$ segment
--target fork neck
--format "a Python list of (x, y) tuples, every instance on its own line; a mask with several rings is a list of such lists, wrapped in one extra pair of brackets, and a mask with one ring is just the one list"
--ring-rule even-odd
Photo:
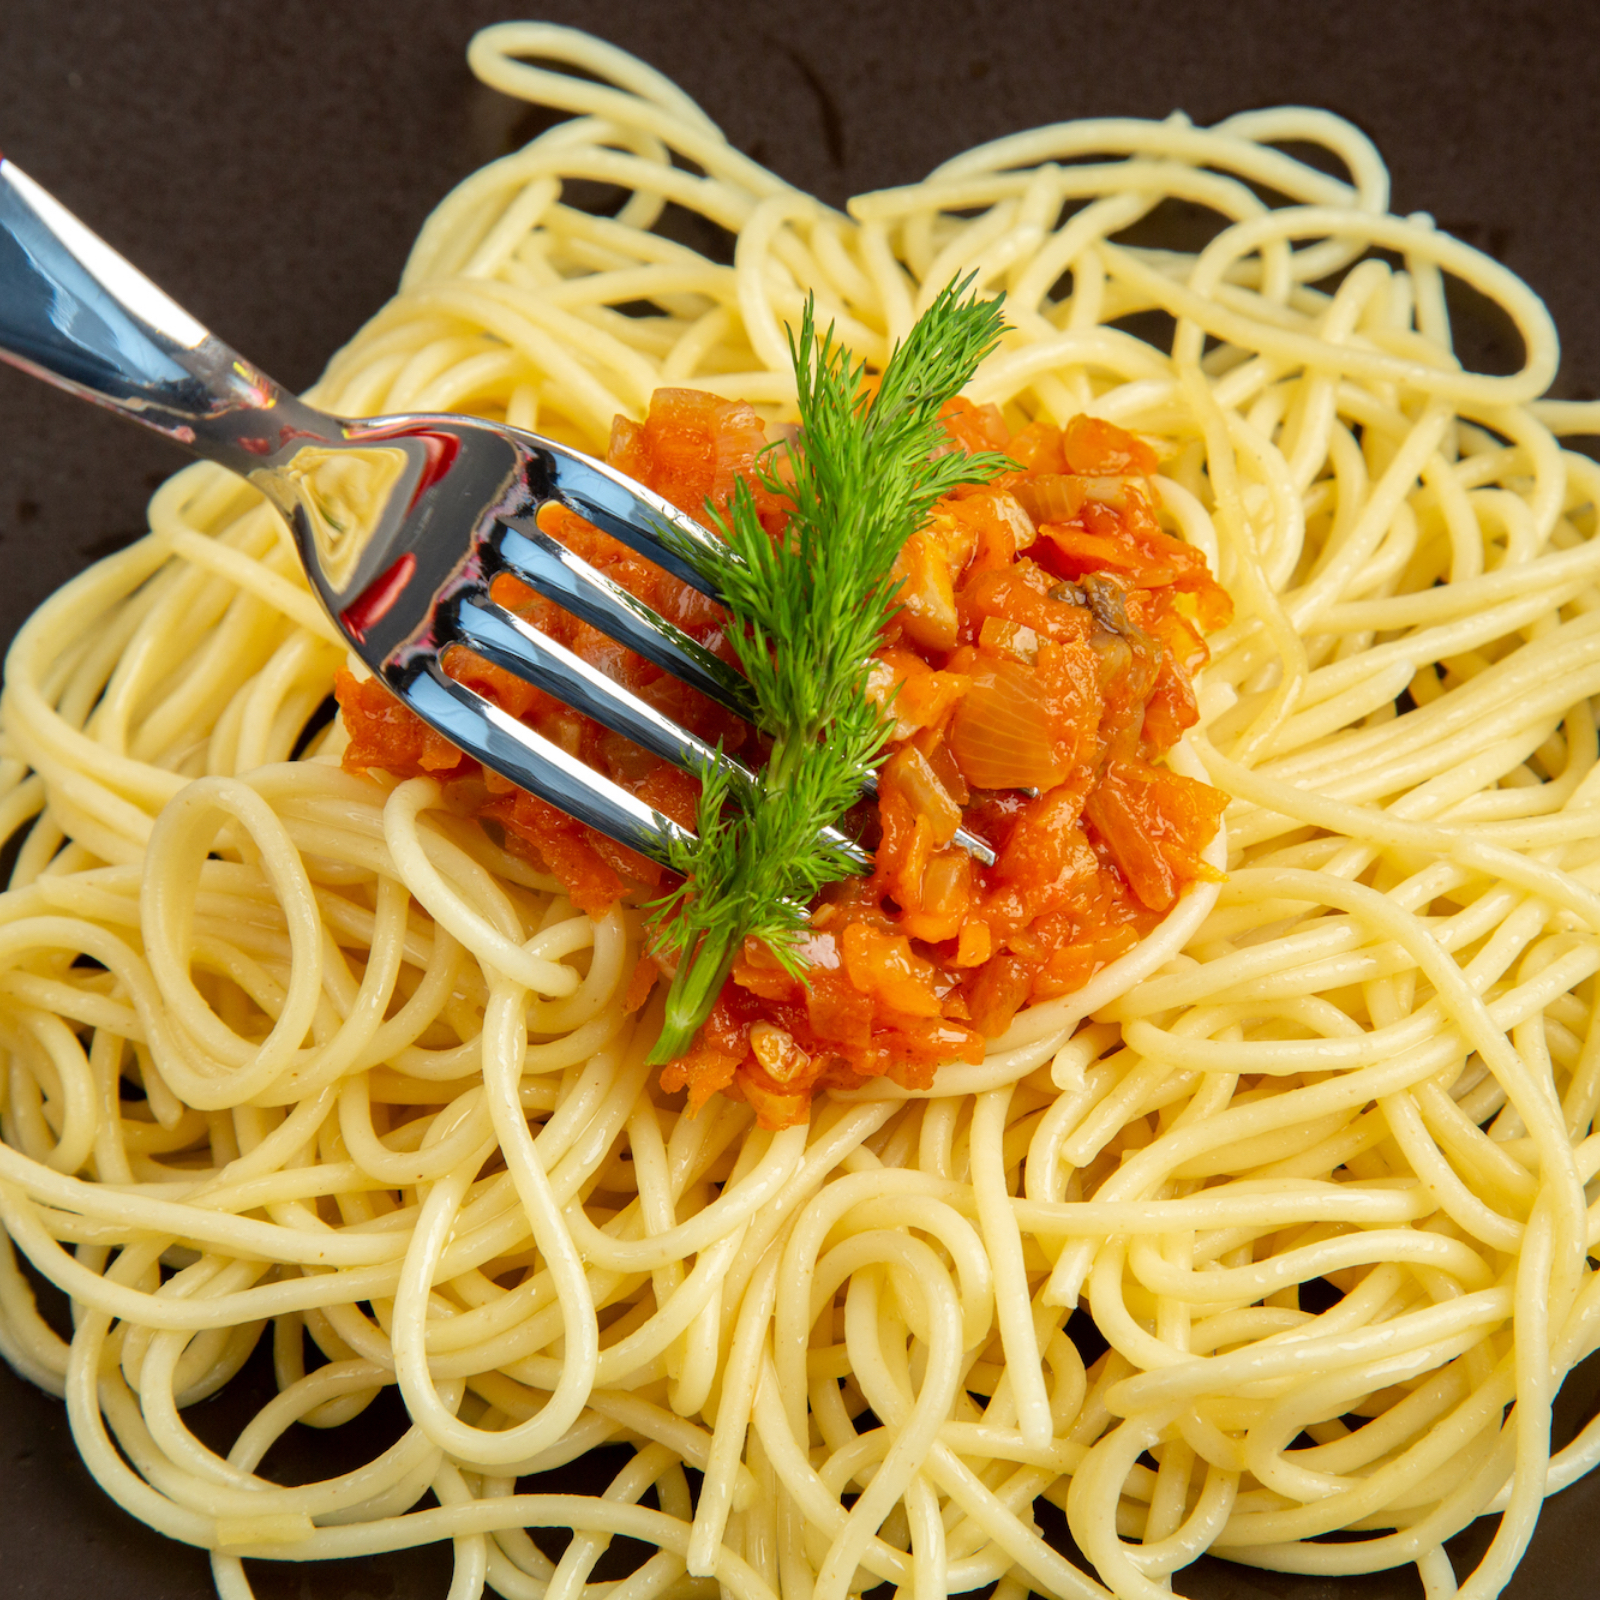
[(279, 466), (305, 443), (337, 445), (345, 438), (339, 421), (307, 405), (220, 341), (7, 159), (0, 158), (0, 359), (129, 418), (255, 481), (272, 493), (261, 469)]

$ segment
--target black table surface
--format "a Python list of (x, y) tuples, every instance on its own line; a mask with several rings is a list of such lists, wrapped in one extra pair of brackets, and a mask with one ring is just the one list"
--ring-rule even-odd
[[(1284, 103), (1323, 104), (1356, 120), (1391, 163), (1397, 212), (1423, 211), (1522, 274), (1548, 301), (1564, 336), (1558, 394), (1587, 398), (1600, 392), (1600, 337), (1592, 265), (1600, 256), (1599, 7), (1590, 0), (1358, 0), (1302, 6), (1283, 0), (1087, 0), (1008, 4), (1001, 0), (616, 0), (548, 0), (542, 16), (595, 29), (665, 71), (706, 106), (740, 148), (826, 200), (911, 180), (972, 143), (1045, 122), (1087, 115), (1162, 116), (1179, 107), (1203, 124), (1242, 109)], [(331, 352), (389, 296), (416, 228), (453, 182), (527, 135), (518, 111), (471, 80), (463, 49), (476, 26), (525, 14), (503, 0), (277, 0), (4, 0), (0, 5), (0, 147), (219, 333), (290, 386), (310, 384)], [(142, 532), (144, 500), (181, 459), (168, 444), (0, 367), (0, 639), (68, 576)], [(74, 1454), (62, 1407), (0, 1369), (0, 1596), (94, 1595), (97, 1600), (198, 1600), (213, 1593), (204, 1554), (164, 1541), (105, 1502)], [(317, 1567), (251, 1565), (259, 1595), (307, 1600), (442, 1600), (450, 1579), (444, 1549)], [(1600, 1551), (1600, 1477), (1553, 1497), (1509, 1595), (1574, 1600), (1596, 1593)], [(1383, 1600), (1422, 1593), (1413, 1570), (1339, 1582), (1285, 1577), (1206, 1561), (1178, 1577), (1178, 1590), (1199, 1600)], [(195, 1427), (222, 1446), (271, 1381), (258, 1361), (229, 1395), (195, 1408)], [(283, 1471), (318, 1476), (401, 1420), (391, 1404), (348, 1446), (320, 1434), (297, 1442)], [(1572, 1378), (1558, 1414), (1558, 1443), (1596, 1409), (1600, 1372)], [(1506, 369), (1517, 357), (1503, 330), (1488, 322), (1467, 329), (1464, 354)], [(1477, 1559), (1494, 1526), (1483, 1520), (1453, 1547), (1460, 1568)]]

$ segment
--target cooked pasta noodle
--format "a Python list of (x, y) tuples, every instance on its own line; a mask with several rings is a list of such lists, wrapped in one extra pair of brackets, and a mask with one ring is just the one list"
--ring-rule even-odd
[[(1550, 1456), (1551, 1397), (1600, 1336), (1589, 1190), (1600, 1167), (1600, 781), (1593, 697), (1600, 692), (1600, 468), (1557, 442), (1600, 418), (1543, 400), (1558, 346), (1539, 300), (1507, 271), (1417, 218), (1389, 216), (1384, 167), (1356, 129), (1316, 110), (1252, 111), (1203, 130), (1183, 120), (1074, 122), (1002, 139), (838, 214), (742, 157), (684, 94), (629, 56), (561, 27), (504, 24), (472, 43), (484, 81), (572, 116), (464, 182), (427, 222), (395, 298), (333, 361), (314, 395), (334, 411), (471, 410), (599, 450), (616, 412), (639, 416), (658, 385), (694, 385), (792, 415), (787, 328), (808, 292), (860, 356), (880, 362), (938, 288), (962, 273), (1005, 299), (1012, 330), (969, 391), (1018, 422), (1092, 412), (1159, 445), (1164, 521), (1205, 553), (1238, 607), (1213, 647), (1186, 759), (1228, 793), (1226, 883), (1193, 894), (1141, 952), (1074, 999), (1025, 1010), (981, 1067), (950, 1067), (921, 1095), (883, 1085), (818, 1098), (808, 1125), (766, 1133), (738, 1102), (687, 1116), (645, 1064), (656, 1012), (621, 1005), (642, 939), (636, 910), (592, 921), (424, 780), (346, 773), (337, 722), (292, 759), (344, 656), (277, 519), (238, 478), (201, 464), (155, 494), (148, 537), (71, 582), (23, 628), (6, 665), (0, 831), (24, 836), (1, 912), (0, 1352), (65, 1403), (88, 1469), (132, 1515), (211, 1554), (220, 1595), (247, 1596), (246, 1557), (307, 1562), (452, 1540), (451, 1598), (841, 1597), (886, 1582), (921, 1600), (999, 1582), (997, 1593), (1152, 1600), (1198, 1554), (1323, 1575), (1415, 1564), (1431, 1600), (1458, 1592), (1443, 1541), (1489, 1509), (1504, 1517), (1464, 1596), (1497, 1594), (1524, 1549), (1542, 1500), (1600, 1459), (1600, 1424)], [(290, 1426), (337, 1427), (397, 1384), (410, 1427), (359, 1470), (287, 1487), (257, 1471)], [(281, 1388), (222, 1456), (191, 1433), (183, 1408), (222, 1387), (266, 1338)], [(1517, 372), (1475, 375), (1452, 355), (1446, 275), (1498, 303), (1524, 339)], [(518, 1492), (518, 1480), (612, 1442), (634, 1447), (602, 1497)], [(1126, 235), (1170, 199), (1208, 210), (1218, 231), (1197, 255), (1136, 245)], [(73, 1301), (70, 1341), (43, 1321), (12, 1247)], [(673, 241), (677, 211), (703, 216), (732, 239), (726, 263)], [(657, 1552), (609, 1589), (590, 1576), (616, 1534)], [(1093, 1577), (1040, 1535), (1037, 1501), (1060, 1507)], [(1065, 1323), (1082, 1306), (1109, 1348), (1086, 1364)], [(1143, 312), (1173, 319), (1169, 349), (1116, 326)], [(618, 196), (603, 215), (570, 203), (579, 179)], [(556, 1561), (526, 1531), (575, 1530)], [(1342, 178), (1285, 153), (1315, 145)]]

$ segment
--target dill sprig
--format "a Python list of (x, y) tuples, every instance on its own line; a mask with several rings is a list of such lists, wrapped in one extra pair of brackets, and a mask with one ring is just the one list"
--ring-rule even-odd
[[(672, 865), (686, 881), (654, 906), (657, 948), (678, 958), (663, 1029), (651, 1059), (661, 1063), (685, 1053), (713, 1005), (745, 938), (755, 936), (792, 973), (801, 969), (798, 945), (809, 903), (822, 888), (861, 869), (862, 857), (841, 836), (824, 832), (854, 803), (880, 759), (890, 723), (866, 693), (871, 656), (897, 606), (888, 575), (903, 545), (939, 500), (960, 485), (985, 482), (1008, 464), (1004, 456), (948, 451), (939, 408), (967, 382), (1004, 329), (998, 302), (968, 296), (971, 279), (945, 288), (894, 352), (873, 392), (864, 366), (827, 331), (818, 337), (811, 299), (790, 342), (798, 386), (801, 440), (772, 448), (756, 465), (757, 478), (791, 507), (786, 529), (776, 540), (762, 527), (749, 485), (738, 483), (725, 516), (711, 512), (734, 560), (705, 571), (719, 586), (735, 625), (730, 635), (773, 750), (754, 793), (736, 792), (715, 772), (704, 775), (695, 843), (675, 850)], [(705, 570), (706, 557), (685, 546), (683, 556)]]

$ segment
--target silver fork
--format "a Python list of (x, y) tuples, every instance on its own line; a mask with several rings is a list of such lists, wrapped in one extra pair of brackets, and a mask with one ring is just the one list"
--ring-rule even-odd
[[(740, 788), (755, 782), (748, 768), (675, 723), (489, 596), (493, 578), (506, 572), (742, 718), (753, 716), (748, 684), (737, 671), (542, 531), (536, 519), (544, 504), (561, 504), (714, 600), (719, 587), (662, 539), (660, 530), (700, 555), (709, 571), (737, 559), (716, 536), (668, 502), (579, 452), (519, 429), (460, 415), (410, 415), (346, 421), (306, 404), (220, 341), (10, 162), (0, 158), (0, 359), (134, 420), (249, 479), (289, 522), (310, 583), (344, 638), (368, 668), (427, 723), (504, 778), (652, 860), (667, 861), (669, 842), (693, 837), (679, 825), (445, 673), (441, 655), (461, 644), (695, 776), (718, 764)], [(958, 841), (986, 862), (994, 858), (984, 841), (963, 831)]]

